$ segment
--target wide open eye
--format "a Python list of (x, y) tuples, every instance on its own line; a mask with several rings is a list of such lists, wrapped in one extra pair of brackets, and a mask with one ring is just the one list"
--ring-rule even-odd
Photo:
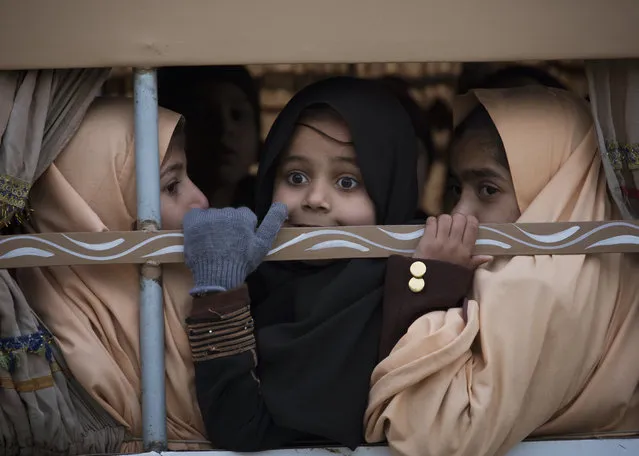
[(300, 172), (296, 171), (293, 171), (287, 174), (287, 182), (290, 184), (295, 186), (307, 184), (309, 180), (306, 175)]
[(338, 179), (337, 184), (338, 188), (342, 189), (343, 190), (352, 190), (359, 186), (359, 182), (354, 178), (350, 176), (345, 176)]

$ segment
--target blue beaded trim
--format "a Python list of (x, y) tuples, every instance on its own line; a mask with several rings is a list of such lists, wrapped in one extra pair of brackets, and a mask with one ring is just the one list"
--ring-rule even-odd
[(51, 336), (46, 330), (40, 330), (34, 333), (15, 337), (0, 338), (0, 366), (12, 373), (18, 365), (19, 361), (19, 353), (30, 353), (44, 356), (49, 363), (53, 362), (53, 355), (51, 345), (53, 341)]

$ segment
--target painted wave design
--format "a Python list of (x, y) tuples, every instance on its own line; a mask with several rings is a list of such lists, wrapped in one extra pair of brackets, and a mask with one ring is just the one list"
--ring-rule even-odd
[(79, 241), (74, 239), (66, 234), (62, 234), (63, 237), (69, 241), (85, 249), (93, 251), (105, 251), (110, 250), (120, 245), (126, 241), (122, 238), (119, 238), (113, 241), (101, 243), (95, 243), (93, 244)]
[(504, 250), (511, 249), (512, 247), (513, 246), (507, 243), (495, 240), (489, 239), (478, 239), (475, 244), (475, 245), (480, 246), (485, 245), (492, 246), (504, 249)]
[(596, 242), (586, 248), (592, 248), (604, 246), (621, 245), (639, 245), (639, 236), (629, 235), (619, 235)]
[[(488, 231), (521, 245), (541, 250), (554, 250), (569, 247), (584, 241), (603, 230), (618, 227), (630, 228), (639, 232), (639, 227), (633, 224), (624, 222), (611, 222), (596, 227), (570, 240), (580, 229), (578, 225), (556, 233), (545, 235), (536, 235), (528, 232), (519, 227), (516, 228), (528, 238), (538, 242), (532, 242), (523, 240), (494, 228), (486, 226), (480, 226), (480, 230)], [(639, 236), (629, 235), (615, 236), (594, 242), (584, 247), (587, 249), (604, 246), (621, 245), (639, 245)], [(510, 244), (503, 243), (504, 246), (499, 245), (500, 241), (493, 241), (494, 243), (488, 244), (487, 240), (477, 240), (477, 245), (491, 245), (503, 248), (513, 248)]]
[(43, 258), (47, 258), (51, 257), (55, 255), (54, 253), (47, 250), (30, 247), (22, 247), (10, 251), (0, 257), (0, 259), (9, 259), (22, 257), (29, 256), (33, 256)]
[[(368, 252), (372, 246), (392, 252), (409, 254), (414, 252), (414, 249), (400, 249), (387, 245), (380, 244), (365, 237), (348, 231), (336, 229), (319, 229), (314, 231), (301, 234), (290, 240), (285, 242), (271, 250), (266, 256), (269, 256), (308, 240), (314, 239), (320, 237), (333, 236), (337, 236), (349, 238), (349, 240), (337, 239), (332, 239), (324, 241), (320, 241), (305, 249), (305, 251), (317, 251), (329, 249), (340, 248), (355, 250), (362, 252)], [(406, 240), (415, 239), (421, 236), (423, 229), (407, 234), (388, 231), (380, 228), (381, 231), (395, 239)], [(417, 231), (422, 231), (415, 237), (405, 237), (408, 236), (414, 236)]]
[[(511, 249), (517, 244), (539, 250), (555, 250), (569, 247), (588, 240), (592, 236), (604, 230), (620, 227), (639, 231), (638, 225), (620, 221), (615, 221), (598, 226), (578, 235), (582, 228), (578, 225), (573, 226), (554, 233), (541, 235), (528, 232), (520, 227), (515, 227), (524, 235), (523, 239), (512, 235), (495, 228), (481, 225), (480, 229), (496, 234), (497, 239), (479, 239), (475, 244), (479, 246), (490, 246), (505, 250)], [(301, 234), (271, 250), (268, 255), (272, 255), (293, 246), (309, 240), (321, 237), (336, 236), (349, 239), (341, 239), (322, 240), (305, 249), (305, 251), (314, 251), (338, 248), (342, 248), (364, 252), (369, 251), (371, 246), (391, 252), (402, 253), (412, 253), (415, 249), (402, 249), (378, 243), (357, 234), (337, 229), (321, 229)], [(620, 235), (593, 242), (585, 246), (586, 249), (616, 245), (639, 245), (639, 236), (629, 235)], [(405, 242), (416, 240), (423, 235), (423, 228), (407, 233), (397, 233), (381, 228), (377, 229), (392, 239)]]
[(390, 237), (394, 239), (405, 241), (418, 239), (422, 237), (424, 233), (424, 227), (408, 233), (397, 233), (378, 227), (378, 230), (382, 232)]
[(516, 228), (529, 238), (533, 239), (539, 242), (547, 244), (560, 242), (565, 240), (569, 238), (578, 231), (580, 230), (580, 226), (574, 226), (559, 232), (546, 235), (537, 235), (526, 231), (519, 227)]
[[(43, 244), (43, 248), (31, 247), (22, 247), (10, 250), (0, 256), (0, 260), (17, 258), (22, 257), (50, 257), (55, 256), (54, 252), (45, 249), (44, 246), (51, 248), (59, 253), (65, 253), (80, 259), (92, 261), (110, 261), (121, 258), (134, 252), (158, 240), (165, 238), (183, 238), (182, 233), (168, 233), (149, 238), (121, 252), (103, 256), (84, 254), (62, 246), (54, 242), (32, 235), (20, 235), (11, 237), (0, 241), (0, 245), (14, 241), (25, 240), (34, 241), (38, 243)], [(90, 251), (107, 251), (119, 246), (125, 241), (121, 238), (109, 242), (92, 244), (81, 242), (64, 235), (64, 237), (73, 243)], [(144, 256), (145, 257), (152, 257), (184, 250), (182, 245), (161, 248)]]
[[(489, 226), (480, 226), (480, 229), (492, 233), (491, 238), (478, 240), (476, 244), (482, 246), (490, 246), (505, 250), (512, 249), (516, 244), (544, 251), (562, 249), (585, 241), (584, 249), (624, 245), (639, 245), (639, 226), (621, 221), (614, 221), (597, 226), (584, 233), (579, 234), (582, 228), (576, 225), (551, 234), (541, 235), (531, 233), (517, 226), (516, 227), (523, 237), (515, 236)], [(90, 243), (77, 240), (66, 234), (62, 235), (66, 240), (90, 253), (83, 253), (35, 235), (17, 235), (0, 240), (0, 245), (18, 241), (29, 240), (32, 245), (18, 247), (0, 254), (0, 260), (28, 257), (50, 258), (58, 254), (64, 253), (83, 260), (99, 262), (112, 261), (128, 255), (156, 241), (166, 238), (184, 238), (182, 233), (165, 233), (148, 238), (120, 252), (112, 252), (122, 246), (126, 239), (120, 238), (106, 242)], [(379, 227), (378, 231), (384, 234), (393, 245), (380, 241), (376, 242), (364, 236), (337, 228), (320, 229), (300, 234), (269, 251), (269, 256), (304, 242), (312, 241), (311, 245), (303, 249), (307, 252), (314, 252), (333, 249), (346, 249), (365, 253), (374, 248), (396, 253), (409, 254), (414, 252), (414, 248), (397, 248), (403, 244), (412, 244), (423, 235), (423, 227), (407, 233), (398, 233)], [(181, 243), (159, 247), (149, 253), (144, 254), (141, 258), (155, 258), (170, 254), (183, 253), (183, 247)], [(600, 232), (612, 228), (625, 228), (637, 232), (637, 235), (629, 234), (612, 235), (603, 239), (588, 241), (589, 238)]]

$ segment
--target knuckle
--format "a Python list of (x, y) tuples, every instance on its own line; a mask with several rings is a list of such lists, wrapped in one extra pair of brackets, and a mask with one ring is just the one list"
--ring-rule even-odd
[(467, 217), (467, 224), (472, 227), (477, 228), (478, 228), (479, 224), (479, 222), (477, 218), (476, 217), (471, 215)]
[(453, 221), (458, 223), (465, 222), (467, 221), (467, 217), (464, 215), (460, 213), (455, 213), (452, 217), (452, 219)]

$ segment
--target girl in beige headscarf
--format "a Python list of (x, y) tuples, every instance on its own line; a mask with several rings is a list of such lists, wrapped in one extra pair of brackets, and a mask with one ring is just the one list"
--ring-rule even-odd
[[(19, 270), (19, 281), (28, 301), (54, 335), (74, 376), (99, 404), (128, 429), (129, 438), (121, 451), (140, 451), (142, 430), (140, 401), (141, 381), (139, 338), (139, 266), (118, 264), (51, 267)], [(29, 229), (35, 233), (62, 232), (126, 231), (134, 228), (136, 217), (133, 102), (125, 99), (101, 99), (94, 102), (74, 138), (32, 189), (30, 201), (33, 210)], [(194, 449), (207, 448), (193, 384), (194, 373), (189, 346), (183, 323), (190, 311), (191, 299), (188, 292), (192, 285), (190, 272), (181, 264), (163, 266), (166, 372), (167, 429), (172, 449)], [(180, 229), (182, 217), (192, 207), (208, 207), (206, 199), (187, 177), (179, 114), (159, 109), (159, 145), (161, 166), (161, 212), (164, 229)]]
[[(476, 272), (471, 298), (463, 308), (429, 313), (416, 320), (386, 359), (373, 372), (369, 406), (365, 418), (367, 441), (376, 442), (386, 438), (395, 455), (502, 455), (527, 436), (639, 431), (639, 364), (636, 359), (639, 342), (639, 263), (635, 254), (602, 254), (598, 255), (528, 256), (500, 259)], [(457, 206), (453, 211), (476, 216), (480, 222), (543, 222), (612, 220), (618, 217), (608, 197), (591, 115), (582, 101), (565, 91), (538, 87), (504, 90), (479, 90), (463, 98), (456, 107), (456, 120), (475, 110), (457, 130), (451, 157), (451, 170), (456, 181), (450, 186)]]

